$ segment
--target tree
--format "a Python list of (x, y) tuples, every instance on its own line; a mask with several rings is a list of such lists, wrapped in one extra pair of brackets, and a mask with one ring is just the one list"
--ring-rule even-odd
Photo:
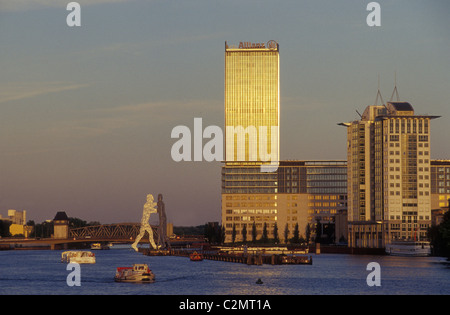
[(232, 231), (232, 242), (234, 245), (236, 238), (236, 233), (237, 235), (236, 228), (236, 227), (234, 223), (233, 222)]
[(284, 239), (286, 244), (288, 243), (288, 239), (289, 233), (288, 223), (286, 223), (284, 231)]
[(277, 223), (275, 222), (273, 230), (273, 235), (274, 243), (277, 244), (280, 242), (278, 234), (278, 230)]
[(447, 256), (450, 260), (450, 210), (444, 214), (443, 221), (440, 223), (439, 228), (439, 232), (441, 236), (442, 240), (442, 245), (443, 247), (441, 251), (443, 256)]
[(242, 239), (243, 243), (246, 243), (247, 241), (247, 231), (246, 224), (243, 224), (243, 227), (241, 232), (242, 234)]
[(262, 235), (261, 239), (262, 243), (268, 243), (268, 237), (267, 224), (268, 223), (264, 222)]
[(225, 226), (223, 225), (221, 226), (220, 239), (220, 244), (224, 244), (225, 242), (226, 233), (225, 230)]
[(316, 243), (320, 243), (321, 238), (322, 234), (322, 224), (320, 222), (320, 218), (318, 217), (316, 217), (316, 226), (315, 230), (316, 234), (315, 241)]
[(292, 243), (297, 244), (300, 242), (299, 231), (298, 223), (297, 222), (294, 228), (293, 234), (293, 238), (291, 240)]
[(257, 234), (256, 225), (255, 220), (252, 225), (252, 242), (254, 243), (256, 242)]
[(309, 223), (307, 223), (305, 230), (306, 243), (309, 244), (310, 239), (311, 235), (311, 229)]
[(450, 211), (447, 211), (443, 217), (443, 221), (437, 226), (433, 226), (428, 229), (428, 237), (432, 246), (433, 252), (434, 255), (446, 257), (450, 260)]
[(10, 231), (9, 233), (9, 228), (12, 222), (4, 220), (0, 220), (0, 236), (3, 237), (7, 237), (11, 236)]

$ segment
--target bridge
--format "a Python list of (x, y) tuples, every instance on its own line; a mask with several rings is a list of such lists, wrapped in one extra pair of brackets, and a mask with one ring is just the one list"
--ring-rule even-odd
[[(78, 245), (103, 242), (104, 243), (115, 243), (128, 244), (133, 243), (140, 231), (140, 223), (119, 223), (117, 224), (108, 224), (69, 229), (69, 234), (68, 238), (62, 238), (58, 239), (54, 238), (6, 238), (0, 239), (0, 249), (16, 248), (17, 249), (45, 248), (56, 249), (63, 249), (69, 247)], [(168, 241), (170, 246), (183, 246), (198, 242), (204, 242), (203, 238), (189, 236), (191, 237), (182, 237)], [(161, 236), (160, 230), (159, 226), (152, 225), (154, 241), (158, 244)], [(139, 243), (149, 243), (147, 231)]]
[[(89, 226), (78, 228), (74, 228), (69, 230), (69, 235), (68, 239), (79, 240), (94, 239), (100, 241), (104, 240), (107, 241), (117, 240), (119, 241), (124, 240), (128, 241), (130, 240), (134, 240), (140, 231), (140, 223), (120, 223), (118, 224), (107, 224), (103, 225)], [(155, 240), (158, 240), (159, 236), (158, 232), (159, 228), (158, 226), (152, 226), (153, 234)]]
[[(0, 239), (0, 246), (5, 247), (10, 246), (18, 248), (46, 247), (50, 247), (51, 249), (64, 248), (70, 244), (93, 243), (99, 242), (126, 243), (133, 243), (140, 231), (140, 223), (119, 223), (117, 224), (108, 224), (69, 229), (69, 238), (6, 238)], [(160, 239), (159, 226), (152, 226), (154, 240), (157, 242)], [(148, 243), (148, 236), (147, 232), (140, 242), (141, 243)]]

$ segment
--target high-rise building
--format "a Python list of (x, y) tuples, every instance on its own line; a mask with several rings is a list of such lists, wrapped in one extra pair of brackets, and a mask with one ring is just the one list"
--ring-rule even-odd
[(279, 128), (280, 106), (279, 83), (279, 45), (274, 40), (267, 43), (256, 43), (241, 42), (238, 47), (229, 45), (225, 41), (225, 162), (240, 161), (268, 161), (275, 162), (279, 161)]
[(349, 247), (356, 247), (382, 248), (393, 240), (408, 239), (425, 239), (428, 228), (431, 222), (430, 121), (438, 116), (416, 115), (412, 106), (406, 102), (389, 102), (385, 105), (377, 106), (368, 106), (359, 120), (341, 124), (347, 127), (348, 211), (348, 227)]

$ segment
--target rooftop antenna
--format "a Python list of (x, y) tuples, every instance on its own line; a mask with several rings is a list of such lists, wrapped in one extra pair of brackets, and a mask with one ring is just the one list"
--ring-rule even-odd
[(360, 117), (362, 120), (362, 115), (360, 114), (358, 110), (356, 110), (357, 113)]
[(383, 99), (380, 92), (380, 79), (378, 74), (378, 89), (375, 102), (375, 105), (378, 105), (378, 97), (380, 97), (381, 103), (383, 104), (380, 104), (385, 106)]
[(397, 88), (396, 79), (396, 70), (394, 73), (395, 80), (394, 78), (395, 82), (395, 85), (394, 90), (391, 97), (390, 101), (392, 101), (394, 96), (394, 94), (396, 94), (397, 102), (401, 101), (399, 100), (399, 96)]

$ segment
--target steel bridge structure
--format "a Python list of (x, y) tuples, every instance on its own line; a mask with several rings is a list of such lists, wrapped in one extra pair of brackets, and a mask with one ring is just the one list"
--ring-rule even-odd
[[(73, 228), (69, 230), (69, 239), (74, 240), (91, 240), (102, 241), (100, 240), (109, 241), (134, 241), (136, 237), (140, 231), (140, 223), (120, 223), (118, 224), (108, 224), (92, 226), (88, 226), (79, 228)], [(159, 226), (151, 226), (153, 231), (153, 236), (155, 240), (159, 240)], [(143, 240), (146, 238), (144, 236)]]

